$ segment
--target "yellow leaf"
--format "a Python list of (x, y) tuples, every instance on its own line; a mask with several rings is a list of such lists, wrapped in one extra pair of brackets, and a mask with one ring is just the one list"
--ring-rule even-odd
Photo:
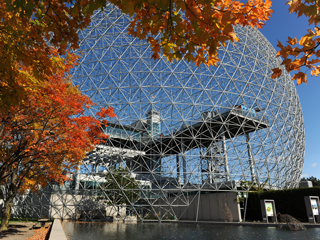
[(238, 41), (239, 41), (239, 39), (236, 34), (235, 32), (229, 32), (228, 34), (232, 39), (230, 40), (235, 41), (233, 40)]
[(320, 71), (319, 67), (315, 67), (315, 69), (311, 71), (311, 75), (313, 75), (317, 77), (318, 77), (318, 76), (320, 72)]
[(296, 36), (293, 40), (291, 37), (288, 37), (288, 41), (287, 41), (290, 45), (294, 45), (297, 44), (297, 40)]

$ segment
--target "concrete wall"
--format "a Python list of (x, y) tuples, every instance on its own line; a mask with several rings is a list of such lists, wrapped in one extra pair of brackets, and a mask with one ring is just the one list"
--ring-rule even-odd
[[(51, 201), (50, 216), (53, 218), (62, 218), (66, 219), (70, 218), (74, 218), (79, 219), (77, 218), (90, 217), (88, 215), (94, 218), (104, 218), (104, 216), (110, 216), (114, 217), (118, 214), (117, 207), (109, 205), (103, 202), (99, 201), (95, 201), (95, 199), (91, 196), (71, 195), (67, 194), (63, 195), (51, 194)], [(126, 207), (119, 207), (119, 214), (124, 217), (126, 214)]]
[[(59, 194), (40, 194), (39, 196), (34, 194), (28, 194), (22, 195), (15, 199), (12, 210), (12, 216), (17, 217), (46, 218), (60, 218), (67, 219), (71, 218), (75, 219), (82, 218), (96, 218), (115, 217), (118, 213), (118, 208), (114, 206), (111, 206), (104, 202), (100, 201), (96, 201), (94, 197), (90, 196), (81, 195)], [(119, 213), (122, 217), (126, 217), (126, 207), (119, 207)]]
[[(43, 194), (39, 196), (32, 194), (20, 196), (14, 203), (12, 215), (18, 217), (51, 218), (75, 219), (82, 218), (105, 218), (109, 216), (115, 219), (122, 219), (126, 217), (126, 206), (118, 208), (121, 218), (117, 218), (118, 211), (117, 207), (111, 206), (103, 202), (97, 202), (93, 196), (62, 194)], [(234, 192), (219, 192), (217, 193), (202, 193), (199, 199), (199, 194), (193, 195), (189, 195), (179, 198), (169, 197), (166, 202), (160, 198), (153, 202), (154, 206), (152, 208), (155, 213), (160, 215), (162, 219), (166, 219), (165, 215), (169, 213), (171, 218), (174, 214), (176, 219), (185, 220), (192, 220), (223, 221), (227, 220), (224, 214), (226, 206), (230, 211), (234, 222), (241, 222), (240, 206), (237, 200), (237, 194)]]
[(47, 218), (49, 217), (50, 207), (50, 201), (51, 195), (49, 194), (43, 193), (39, 195), (39, 196), (35, 194), (30, 193), (28, 194), (20, 195), (15, 198), (13, 203), (12, 210), (12, 216), (15, 217), (41, 218)]
[(237, 201), (237, 194), (234, 192), (221, 192), (217, 193), (213, 193), (201, 194), (199, 199), (199, 194), (195, 195), (188, 196), (189, 206), (186, 206), (186, 203), (179, 199), (172, 201), (172, 207), (163, 207), (164, 204), (159, 201), (156, 202), (162, 207), (155, 207), (156, 211), (162, 216), (172, 209), (175, 213), (177, 219), (181, 220), (218, 221), (226, 221), (226, 217), (224, 216), (225, 208), (223, 206), (225, 203), (231, 214), (234, 222), (240, 222), (243, 220), (241, 218), (240, 205)]

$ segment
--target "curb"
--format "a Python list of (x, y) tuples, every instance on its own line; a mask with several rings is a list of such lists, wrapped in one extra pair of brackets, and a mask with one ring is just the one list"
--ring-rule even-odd
[(67, 238), (62, 227), (62, 225), (60, 219), (54, 219), (51, 230), (49, 238), (49, 240), (67, 240)]

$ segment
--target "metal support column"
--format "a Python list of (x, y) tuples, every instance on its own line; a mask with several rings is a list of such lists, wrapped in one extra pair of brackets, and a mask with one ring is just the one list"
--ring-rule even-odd
[(225, 131), (226, 133), (225, 129), (225, 126), (222, 125), (222, 136), (223, 152), (224, 161), (225, 171), (225, 177), (227, 181), (230, 181), (229, 169), (228, 164), (227, 151), (226, 142)]
[(198, 221), (198, 217), (199, 213), (200, 203), (201, 192), (199, 189), (198, 194), (198, 201), (197, 206), (196, 219), (196, 223)]
[(157, 165), (156, 161), (157, 161), (156, 157), (156, 153), (155, 150), (152, 150), (152, 166), (151, 170), (154, 171), (156, 171)]
[(177, 182), (180, 183), (181, 183), (180, 172), (180, 167), (179, 158), (179, 154), (176, 154), (176, 161), (177, 175)]
[(209, 183), (212, 184), (213, 182), (213, 176), (212, 157), (213, 157), (212, 150), (212, 144), (210, 144), (206, 151), (207, 153), (206, 159), (207, 163), (208, 174), (209, 179)]
[(185, 149), (184, 142), (182, 139), (181, 144), (182, 157), (183, 163), (183, 181), (185, 185), (187, 182), (187, 171), (186, 162)]
[(245, 133), (244, 135), (245, 135), (247, 145), (247, 149), (248, 153), (249, 163), (251, 174), (251, 178), (253, 183), (255, 183), (257, 179), (256, 178), (255, 174), (254, 165), (251, 147), (250, 144), (250, 140), (249, 133)]

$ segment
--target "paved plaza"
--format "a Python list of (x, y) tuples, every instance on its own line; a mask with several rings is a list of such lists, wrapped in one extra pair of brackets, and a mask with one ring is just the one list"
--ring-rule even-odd
[[(0, 232), (0, 239), (7, 240), (25, 240), (35, 235), (35, 230), (39, 229), (40, 225), (39, 223), (31, 222), (15, 222), (9, 224), (9, 230)], [(52, 224), (50, 223), (46, 223), (46, 227), (48, 224)]]

